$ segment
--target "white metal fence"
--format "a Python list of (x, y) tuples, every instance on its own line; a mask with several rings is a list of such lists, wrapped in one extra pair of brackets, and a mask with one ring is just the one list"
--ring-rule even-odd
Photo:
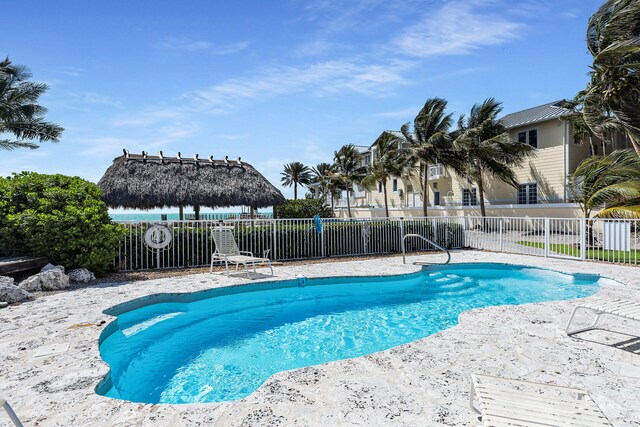
[[(640, 220), (621, 220), (549, 218), (465, 217), (414, 217), (410, 218), (341, 219), (323, 219), (321, 233), (312, 219), (238, 219), (218, 221), (121, 222), (127, 233), (120, 245), (116, 266), (119, 270), (132, 270), (204, 266), (209, 265), (215, 247), (210, 233), (213, 227), (224, 226), (233, 227), (240, 250), (253, 252), (255, 256), (266, 256), (275, 261), (396, 253), (401, 252), (402, 236), (412, 233), (419, 234), (449, 249), (467, 248), (509, 253), (640, 265)], [(160, 248), (154, 248), (153, 240), (160, 234), (147, 232), (153, 225), (162, 225), (171, 242)], [(414, 238), (406, 243), (407, 251), (435, 249), (428, 244)]]

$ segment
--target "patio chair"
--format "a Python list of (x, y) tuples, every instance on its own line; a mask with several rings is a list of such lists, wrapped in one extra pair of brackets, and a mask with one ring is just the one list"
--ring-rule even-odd
[(9, 404), (5, 399), (0, 398), (0, 407), (4, 408), (10, 419), (16, 427), (23, 427), (23, 425)]
[(210, 272), (213, 273), (213, 265), (216, 260), (224, 263), (227, 276), (229, 276), (229, 263), (235, 264), (237, 273), (239, 265), (243, 265), (247, 277), (251, 278), (249, 271), (249, 266), (252, 266), (254, 274), (256, 274), (256, 264), (262, 265), (267, 264), (271, 271), (271, 277), (274, 274), (270, 259), (265, 256), (261, 258), (253, 256), (253, 253), (246, 251), (240, 251), (233, 233), (233, 227), (228, 227), (221, 226), (212, 228), (211, 235), (215, 243), (216, 248), (212, 255)]
[[(578, 389), (485, 375), (475, 374), (472, 378), (472, 383), (470, 395), (470, 405), (472, 410), (481, 416), (482, 425), (489, 426), (612, 426), (601, 410), (585, 391)], [(474, 406), (474, 399), (478, 401), (479, 409)]]
[[(631, 320), (640, 321), (640, 302), (632, 301), (619, 298), (608, 298), (580, 304), (575, 307), (565, 329), (567, 334), (571, 335), (590, 330), (595, 329), (596, 325), (603, 314), (608, 314)], [(597, 316), (590, 326), (571, 331), (570, 327), (576, 314), (579, 309), (591, 310)]]

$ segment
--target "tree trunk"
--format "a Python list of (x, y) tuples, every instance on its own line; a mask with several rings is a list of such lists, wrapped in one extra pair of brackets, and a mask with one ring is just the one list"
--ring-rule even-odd
[(200, 207), (199, 205), (195, 205), (194, 208), (195, 220), (200, 220)]
[(387, 218), (389, 217), (388, 202), (387, 190), (386, 185), (386, 180), (382, 180), (384, 181), (381, 181), (383, 189), (384, 200), (385, 206), (385, 213)]
[(351, 218), (350, 200), (349, 193), (349, 187), (347, 184), (346, 189), (346, 195), (347, 203), (348, 213), (348, 217)]
[(590, 152), (591, 156), (595, 156), (595, 147), (593, 141), (593, 137), (591, 136), (589, 136), (589, 138)]
[(478, 196), (480, 200), (481, 217), (483, 218), (483, 229), (485, 229), (486, 221), (486, 213), (484, 197), (483, 182), (483, 178), (481, 172), (478, 175), (476, 183), (477, 183), (478, 187)]
[(294, 182), (294, 200), (297, 200), (297, 182)]
[(181, 204), (179, 207), (179, 220), (184, 220), (183, 207)]
[(423, 216), (427, 217), (428, 215), (428, 210), (427, 212), (428, 204), (428, 190), (429, 192), (428, 183), (428, 164), (424, 164), (423, 181)]

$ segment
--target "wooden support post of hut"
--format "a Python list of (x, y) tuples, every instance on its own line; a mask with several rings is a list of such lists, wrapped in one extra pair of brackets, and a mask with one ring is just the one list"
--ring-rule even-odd
[(212, 156), (201, 160), (197, 155), (192, 158), (182, 157), (179, 152), (177, 157), (165, 157), (161, 151), (157, 157), (146, 154), (131, 154), (125, 150), (125, 154), (116, 158), (97, 184), (103, 191), (103, 199), (108, 206), (116, 208), (152, 209), (178, 206), (180, 211), (180, 219), (183, 219), (183, 206), (193, 206), (197, 219), (202, 206), (213, 208), (239, 206), (249, 206), (253, 209), (279, 205), (286, 201), (281, 192), (249, 164), (239, 159), (230, 161), (228, 157), (215, 161)]

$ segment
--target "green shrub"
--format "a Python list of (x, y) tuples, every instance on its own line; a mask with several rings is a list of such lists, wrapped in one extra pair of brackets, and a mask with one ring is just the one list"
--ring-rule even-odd
[(107, 207), (101, 199), (100, 189), (94, 184), (81, 178), (61, 175), (48, 175), (30, 172), (23, 172), (8, 178), (0, 178), (0, 255), (19, 255), (46, 256), (53, 264), (62, 264), (68, 269), (81, 267), (86, 268), (99, 275), (105, 273), (112, 264), (117, 252), (118, 242), (124, 234), (123, 228), (111, 222)]
[(327, 206), (325, 200), (321, 199), (300, 199), (298, 200), (289, 200), (284, 204), (276, 207), (275, 211), (277, 218), (313, 218), (316, 214), (323, 218), (333, 218), (334, 216), (333, 212), (330, 207)]

